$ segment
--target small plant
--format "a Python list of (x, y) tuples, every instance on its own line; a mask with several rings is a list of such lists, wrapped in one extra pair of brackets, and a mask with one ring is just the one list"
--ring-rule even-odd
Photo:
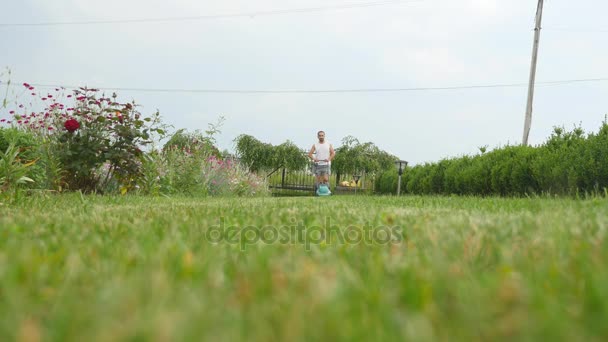
[[(11, 70), (8, 68), (6, 68), (5, 71), (0, 72), (0, 84), (6, 84), (6, 89), (1, 103), (0, 108), (5, 109), (8, 105), (9, 91), (11, 83), (11, 79), (10, 78), (11, 74)], [(6, 81), (4, 81), (4, 78), (6, 78)]]
[(22, 161), (19, 157), (20, 151), (13, 142), (5, 151), (0, 151), (0, 193), (12, 193), (13, 198), (17, 198), (19, 189), (22, 185), (35, 182), (29, 176), (28, 174), (30, 167), (36, 163), (36, 160), (28, 161)]

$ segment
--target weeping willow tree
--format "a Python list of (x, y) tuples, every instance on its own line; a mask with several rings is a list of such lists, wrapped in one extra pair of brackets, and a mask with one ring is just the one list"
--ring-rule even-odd
[(305, 169), (309, 162), (304, 151), (299, 148), (290, 141), (284, 143), (276, 146), (271, 144), (262, 142), (250, 135), (241, 135), (235, 139), (236, 147), (236, 154), (242, 163), (248, 167), (251, 172), (272, 171), (283, 167), (289, 170), (295, 171)]
[[(237, 155), (243, 164), (247, 166), (251, 172), (272, 171), (283, 167), (292, 171), (304, 170), (309, 163), (306, 152), (289, 141), (277, 146), (262, 142), (250, 135), (241, 135), (235, 139)], [(341, 174), (364, 174), (373, 175), (393, 168), (396, 157), (382, 150), (371, 142), (361, 143), (355, 137), (349, 136), (342, 140), (342, 145), (336, 149), (336, 156), (332, 163), (332, 171)]]
[(341, 174), (368, 174), (373, 175), (389, 169), (393, 168), (396, 157), (381, 149), (371, 142), (361, 143), (354, 137), (348, 136), (342, 140), (342, 145), (336, 149), (336, 156), (332, 164), (332, 171)]

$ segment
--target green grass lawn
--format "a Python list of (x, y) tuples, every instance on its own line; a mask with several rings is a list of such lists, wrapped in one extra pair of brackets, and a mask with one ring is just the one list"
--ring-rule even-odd
[[(19, 205), (0, 205), (0, 340), (103, 341), (132, 340), (290, 341), (295, 340), (415, 340), (561, 340), (598, 341), (608, 339), (608, 205), (607, 200), (458, 198), (337, 196), (326, 198), (201, 199), (62, 195), (48, 198), (27, 198)], [(332, 227), (323, 240), (321, 235), (328, 217)], [(217, 227), (223, 221), (225, 234), (220, 242)], [(261, 241), (255, 227), (262, 227), (267, 243)], [(376, 239), (358, 242), (356, 238), (370, 235)], [(272, 233), (281, 233), (274, 243)]]

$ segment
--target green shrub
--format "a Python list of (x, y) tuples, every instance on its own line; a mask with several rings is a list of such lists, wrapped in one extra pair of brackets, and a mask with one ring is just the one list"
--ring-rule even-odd
[[(608, 123), (604, 122), (598, 133), (586, 134), (579, 126), (570, 131), (557, 127), (545, 143), (537, 147), (523, 146), (507, 146), (482, 154), (442, 160), (436, 163), (429, 163), (409, 168), (406, 173), (406, 192), (414, 194), (474, 195), (521, 196), (533, 194), (553, 194), (558, 195), (595, 194), (606, 193), (608, 188)], [(389, 172), (379, 178), (379, 193), (393, 193), (396, 186), (395, 173)]]
[[(396, 194), (398, 181), (398, 172), (396, 168), (392, 168), (378, 174), (375, 180), (374, 185), (375, 186), (374, 191), (379, 194)], [(405, 179), (406, 178), (402, 177), (402, 189), (405, 190)]]

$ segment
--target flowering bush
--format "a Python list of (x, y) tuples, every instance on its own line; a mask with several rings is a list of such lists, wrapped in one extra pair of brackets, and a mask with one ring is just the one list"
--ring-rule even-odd
[[(64, 97), (64, 89), (57, 88), (54, 92), (38, 94), (33, 86), (24, 82), (23, 87), (34, 98), (45, 104), (43, 110), (29, 112), (24, 104), (15, 104), (16, 108), (10, 111), (13, 119), (2, 119), (6, 123), (34, 133), (45, 138), (63, 167), (63, 183), (69, 188), (90, 191), (101, 190), (113, 180), (117, 181), (123, 192), (133, 189), (138, 177), (141, 177), (141, 167), (142, 147), (151, 143), (153, 134), (165, 135), (158, 111), (150, 117), (143, 117), (134, 103), (118, 103), (116, 94), (107, 97), (96, 89), (81, 88)], [(106, 173), (97, 172), (104, 163), (109, 166)], [(70, 106), (63, 104), (64, 98), (74, 103)]]
[(231, 159), (221, 160), (214, 156), (210, 156), (203, 164), (202, 176), (207, 187), (209, 194), (214, 195), (224, 195), (251, 196), (262, 196), (268, 194), (268, 187), (264, 178), (250, 172), (238, 163)]
[(224, 160), (204, 150), (193, 150), (169, 149), (161, 152), (154, 151), (146, 155), (143, 168), (145, 172), (139, 185), (144, 193), (157, 194), (161, 193), (172, 194), (185, 194), (195, 196), (264, 196), (269, 194), (265, 179), (250, 172), (232, 159)]
[[(134, 103), (118, 103), (116, 94), (107, 97), (96, 89), (82, 88), (68, 93), (59, 87), (53, 92), (40, 93), (30, 84), (24, 83), (22, 95), (32, 100), (28, 103), (24, 101), (14, 103), (14, 108), (9, 108), (10, 117), (0, 118), (0, 123), (11, 126), (12, 131), (24, 133), (36, 141), (35, 148), (21, 149), (20, 153), (36, 152), (36, 156), (27, 160), (40, 160), (32, 169), (38, 170), (40, 178), (32, 177), (38, 185), (47, 189), (60, 190), (64, 189), (124, 193), (133, 190), (147, 194), (182, 194), (202, 196), (215, 195), (259, 196), (268, 194), (265, 180), (258, 177), (231, 160), (223, 160), (219, 151), (215, 146), (214, 136), (223, 122), (223, 117), (203, 133), (197, 131), (192, 133), (182, 130), (177, 131), (160, 151), (155, 150), (145, 153), (142, 149), (153, 141), (153, 135), (164, 136), (165, 132), (158, 113), (144, 118)], [(45, 108), (39, 112), (31, 108)]]

